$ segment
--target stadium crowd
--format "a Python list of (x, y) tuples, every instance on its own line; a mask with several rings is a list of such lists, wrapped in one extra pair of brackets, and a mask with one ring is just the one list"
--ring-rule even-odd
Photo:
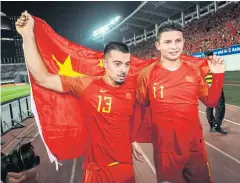
[[(205, 51), (210, 49), (225, 48), (235, 44), (240, 44), (240, 2), (236, 3), (232, 3), (225, 7), (220, 9), (215, 13), (209, 14), (197, 20), (196, 19), (185, 25), (184, 30), (184, 35), (186, 40), (185, 44), (185, 48), (184, 53), (189, 54)], [(159, 54), (155, 47), (155, 38), (151, 38), (136, 45), (136, 46), (132, 45), (131, 47), (133, 54), (144, 59), (149, 58), (155, 57)]]
[[(186, 40), (184, 53), (189, 54), (205, 51), (210, 49), (214, 49), (228, 47), (235, 44), (240, 44), (240, 2), (232, 3), (220, 9), (216, 13), (212, 13), (200, 18), (201, 19), (196, 19), (185, 25), (184, 30), (184, 35)], [(131, 45), (130, 47), (133, 54), (134, 55), (144, 59), (152, 58), (158, 56), (159, 52), (155, 46), (155, 42), (156, 38), (152, 37), (146, 41), (141, 42), (136, 45)], [(2, 80), (14, 79), (14, 74), (18, 71), (26, 71), (26, 65), (9, 65), (5, 64), (1, 68), (1, 76)]]
[(26, 71), (27, 69), (26, 70), (26, 65), (24, 64), (9, 65), (5, 64), (6, 65), (1, 65), (1, 80), (7, 80), (14, 79), (15, 75), (17, 72)]

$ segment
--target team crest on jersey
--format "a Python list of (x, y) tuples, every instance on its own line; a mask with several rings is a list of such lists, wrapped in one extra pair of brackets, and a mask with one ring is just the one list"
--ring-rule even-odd
[(196, 81), (194, 77), (190, 76), (186, 76), (186, 81), (189, 82), (195, 82)]
[(127, 99), (132, 99), (132, 93), (126, 93), (125, 95)]

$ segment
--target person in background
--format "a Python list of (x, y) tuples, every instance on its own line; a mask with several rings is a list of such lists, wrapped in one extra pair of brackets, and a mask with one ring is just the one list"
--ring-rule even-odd
[[(215, 117), (213, 113), (214, 108), (208, 107), (206, 108), (206, 112), (209, 125), (210, 125), (210, 129), (211, 131), (215, 131), (223, 134), (227, 134), (228, 133), (221, 128), (222, 122), (224, 118), (225, 114), (225, 99), (223, 89), (222, 90), (221, 95), (218, 103), (216, 107), (215, 108)], [(210, 72), (205, 78), (208, 84), (211, 85), (212, 83), (212, 73)], [(213, 51), (206, 51), (205, 54), (206, 57), (211, 56), (213, 56)]]

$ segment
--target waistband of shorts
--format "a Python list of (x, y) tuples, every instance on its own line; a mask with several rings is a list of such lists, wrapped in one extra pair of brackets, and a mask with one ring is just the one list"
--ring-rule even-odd
[(101, 166), (99, 166), (95, 163), (91, 163), (85, 164), (83, 165), (83, 169), (90, 171), (97, 171), (105, 167), (110, 166), (108, 167), (113, 166), (115, 166), (119, 164), (121, 162), (111, 162), (113, 163), (109, 163), (108, 165), (100, 167)]
[(84, 170), (89, 171), (98, 171), (106, 167), (111, 167), (116, 166), (120, 164), (128, 164), (130, 165), (134, 163), (132, 162), (123, 162), (125, 163), (121, 162), (113, 162), (111, 163), (110, 163), (104, 166), (99, 166), (95, 163), (90, 163), (86, 164), (84, 163), (82, 167)]

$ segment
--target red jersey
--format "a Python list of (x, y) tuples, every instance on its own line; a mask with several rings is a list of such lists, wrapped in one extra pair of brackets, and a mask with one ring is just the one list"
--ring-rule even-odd
[(150, 106), (152, 115), (153, 131), (153, 140), (154, 148), (158, 150), (158, 152), (181, 152), (198, 149), (203, 145), (202, 129), (198, 114), (198, 99), (211, 106), (216, 104), (219, 99), (222, 87), (223, 79), (223, 74), (213, 74), (213, 85), (208, 90), (208, 86), (203, 77), (200, 76), (200, 72), (190, 64), (183, 62), (180, 68), (175, 71), (169, 71), (156, 62), (151, 65), (140, 73), (138, 80), (138, 86), (137, 98), (141, 103), (150, 102)]
[(79, 103), (81, 106), (84, 114), (83, 118), (87, 123), (89, 131), (89, 143), (85, 159), (85, 167), (90, 164), (93, 164), (100, 168), (115, 162), (132, 163), (132, 153), (130, 137), (130, 123), (134, 108), (135, 94), (135, 86), (131, 79), (124, 81), (126, 82), (118, 87), (113, 87), (104, 82), (103, 77), (94, 77), (88, 76), (72, 78), (61, 76), (62, 85), (63, 85), (64, 92), (70, 92), (80, 99)]

